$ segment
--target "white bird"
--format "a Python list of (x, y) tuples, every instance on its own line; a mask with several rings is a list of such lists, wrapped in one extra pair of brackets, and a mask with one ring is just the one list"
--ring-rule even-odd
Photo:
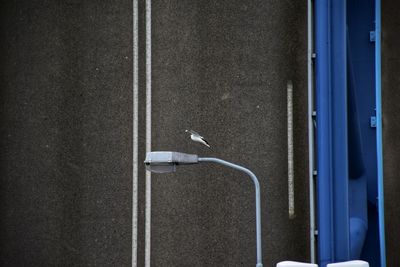
[(193, 141), (201, 143), (206, 146), (210, 148), (210, 146), (208, 142), (199, 134), (196, 132), (192, 130), (185, 130), (185, 132), (187, 132), (191, 134), (191, 138)]

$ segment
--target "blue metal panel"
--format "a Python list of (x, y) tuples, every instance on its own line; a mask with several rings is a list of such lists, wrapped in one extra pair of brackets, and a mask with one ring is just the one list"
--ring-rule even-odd
[(347, 30), (346, 21), (347, 16), (346, 9), (346, 0), (336, 0), (331, 2), (332, 14), (331, 16), (332, 20), (331, 28), (332, 32), (331, 43), (331, 63), (332, 101), (333, 110), (331, 115), (333, 119), (333, 126), (332, 130), (333, 134), (332, 141), (333, 155), (332, 162), (333, 170), (332, 174), (333, 182), (333, 201), (334, 243), (335, 261), (345, 261), (350, 259), (349, 221), (349, 209), (348, 186), (349, 179), (348, 156), (348, 132), (347, 109), (348, 105), (347, 100), (347, 52), (346, 35)]
[(319, 235), (318, 242), (320, 266), (325, 267), (327, 263), (361, 258), (367, 260), (372, 267), (385, 267), (384, 225), (383, 216), (382, 132), (380, 74), (380, 0), (320, 0), (315, 2), (316, 92), (317, 124), (317, 158), (318, 178), (317, 183), (318, 205), (318, 221)]
[[(357, 103), (361, 99), (358, 95), (357, 89), (360, 88), (359, 81), (355, 75), (354, 65), (353, 63), (354, 55), (351, 48), (351, 40), (354, 35), (350, 35), (349, 32), (352, 16), (348, 17), (347, 46), (347, 59), (348, 111), (348, 128), (349, 172), (349, 206), (350, 228), (350, 259), (360, 259), (362, 251), (367, 234), (368, 225), (367, 212), (367, 200), (366, 171), (370, 168), (365, 166), (364, 160), (363, 141), (366, 141), (362, 138), (365, 128), (364, 122), (360, 124), (360, 120), (363, 121), (363, 117), (368, 117), (363, 112), (365, 109), (365, 103)], [(352, 9), (348, 7), (348, 13)]]
[(317, 167), (318, 171), (317, 194), (318, 222), (318, 252), (319, 262), (321, 266), (325, 266), (332, 261), (334, 255), (333, 250), (332, 204), (331, 203), (332, 196), (331, 187), (332, 182), (330, 160), (331, 151), (330, 114), (330, 100), (328, 97), (330, 94), (330, 69), (327, 63), (330, 61), (329, 55), (329, 48), (328, 44), (330, 23), (328, 19), (330, 11), (328, 7), (328, 0), (320, 0), (315, 2), (315, 31), (316, 67), (315, 71), (316, 75), (316, 105), (318, 117), (317, 118)]
[[(368, 195), (368, 229), (361, 256), (361, 259), (367, 260), (372, 267), (385, 266), (385, 252), (383, 223), (383, 192), (381, 191), (382, 181), (381, 121), (380, 114), (380, 40), (380, 4), (378, 0), (348, 0), (348, 17), (349, 39), (350, 47), (353, 52), (349, 59), (354, 67), (354, 73), (356, 86), (355, 95), (356, 102), (359, 108), (360, 120), (360, 124), (365, 164), (366, 169), (362, 179), (366, 179), (368, 185), (367, 189)], [(352, 212), (359, 213), (359, 207), (353, 207), (355, 203), (350, 203)], [(359, 188), (353, 188), (351, 183), (352, 191), (360, 192)]]
[(316, 90), (317, 122), (317, 148), (318, 158), (317, 162), (318, 174), (317, 186), (318, 198), (318, 215), (319, 237), (318, 241), (320, 266), (324, 266), (328, 263), (338, 261), (345, 261), (350, 258), (349, 226), (348, 185), (348, 147), (347, 124), (347, 94), (346, 39), (346, 0), (331, 1), (327, 0), (321, 0), (315, 2), (316, 18), (315, 36), (316, 40)]
[(377, 144), (377, 149), (378, 181), (378, 202), (379, 224), (379, 232), (381, 267), (386, 267), (385, 233), (384, 220), (384, 198), (383, 167), (383, 159), (382, 136), (382, 128), (381, 87), (381, 0), (375, 0), (375, 37), (376, 41), (375, 50), (375, 74), (376, 106), (377, 128), (377, 134), (376, 138)]
[[(371, 38), (371, 33), (374, 29), (374, 0), (348, 0), (347, 6), (348, 10), (347, 18), (348, 32), (348, 60), (351, 71), (352, 81), (349, 87), (349, 93), (352, 93), (352, 101), (357, 107), (359, 125), (357, 126), (349, 126), (349, 131), (358, 126), (360, 130), (360, 142), (362, 146), (362, 155), (353, 152), (358, 149), (350, 145), (349, 150), (355, 159), (353, 162), (362, 159), (364, 162), (364, 171), (362, 176), (356, 175), (350, 182), (350, 213), (351, 223), (356, 217), (361, 223), (354, 233), (352, 230), (350, 237), (352, 259), (360, 259), (367, 260), (371, 266), (375, 267), (379, 266), (379, 245), (376, 241), (375, 237), (377, 232), (376, 224), (377, 216), (373, 206), (368, 204), (368, 198), (370, 203), (374, 203), (376, 199), (376, 146), (375, 142), (376, 134), (376, 129), (371, 126), (371, 117), (375, 115), (375, 92), (374, 88), (375, 82), (374, 71), (374, 48), (375, 44)], [(350, 112), (349, 117), (354, 116)], [(354, 229), (353, 224), (350, 228)], [(350, 144), (355, 142), (350, 141)]]

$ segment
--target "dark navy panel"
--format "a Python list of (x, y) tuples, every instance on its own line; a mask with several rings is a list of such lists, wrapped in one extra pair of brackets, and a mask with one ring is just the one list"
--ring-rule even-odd
[[(362, 159), (364, 162), (364, 173), (356, 179), (361, 180), (357, 183), (351, 183), (350, 185), (353, 196), (351, 204), (351, 212), (350, 216), (360, 218), (366, 223), (367, 231), (363, 248), (360, 255), (354, 255), (366, 260), (373, 266), (380, 266), (379, 240), (377, 238), (379, 229), (377, 203), (377, 169), (376, 126), (374, 123), (376, 117), (375, 102), (375, 22), (375, 0), (349, 0), (347, 4), (347, 18), (349, 37), (349, 63), (352, 67), (352, 73), (354, 84), (349, 90), (354, 92), (354, 103), (357, 107), (357, 113), (361, 136), (362, 152)], [(355, 150), (354, 146), (355, 140), (349, 144), (349, 151)], [(366, 187), (366, 195), (364, 190), (359, 187)], [(362, 204), (367, 198), (369, 203)]]

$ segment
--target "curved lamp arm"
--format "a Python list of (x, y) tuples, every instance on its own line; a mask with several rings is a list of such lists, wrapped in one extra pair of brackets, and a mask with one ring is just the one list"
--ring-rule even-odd
[(255, 189), (256, 211), (256, 234), (257, 256), (257, 262), (256, 267), (263, 267), (262, 261), (261, 238), (261, 218), (260, 195), (260, 189), (259, 182), (255, 174), (248, 169), (241, 166), (216, 158), (203, 157), (199, 157), (197, 162), (212, 162), (216, 163), (221, 164), (228, 167), (239, 170), (245, 173), (250, 176), (254, 183)]

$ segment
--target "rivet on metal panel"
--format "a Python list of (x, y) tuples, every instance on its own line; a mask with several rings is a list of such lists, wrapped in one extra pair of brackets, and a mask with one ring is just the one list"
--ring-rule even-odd
[(376, 118), (376, 116), (371, 116), (370, 119), (370, 127), (372, 128), (376, 128), (377, 123)]
[(376, 35), (375, 31), (370, 31), (369, 36), (370, 34), (370, 42), (375, 42), (376, 40)]

